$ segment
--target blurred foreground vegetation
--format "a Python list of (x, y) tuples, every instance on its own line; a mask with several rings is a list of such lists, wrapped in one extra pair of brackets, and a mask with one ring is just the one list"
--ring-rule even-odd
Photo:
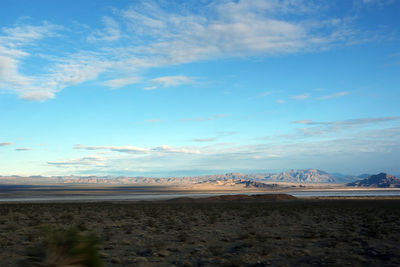
[(296, 200), (291, 201), (236, 203), (176, 203), (170, 202), (128, 203), (86, 203), (0, 204), (0, 266), (103, 266), (212, 266), (315, 265), (400, 266), (400, 200)]

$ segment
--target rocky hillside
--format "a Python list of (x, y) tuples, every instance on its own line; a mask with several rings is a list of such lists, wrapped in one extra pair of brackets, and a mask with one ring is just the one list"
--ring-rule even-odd
[(265, 177), (266, 180), (270, 181), (281, 182), (304, 183), (333, 183), (337, 182), (334, 176), (323, 171), (315, 169), (308, 169), (306, 170), (292, 170), (284, 172), (277, 174), (272, 174)]
[(347, 186), (372, 187), (383, 188), (400, 188), (400, 179), (385, 173), (378, 173), (380, 174), (368, 176), (367, 178), (355, 181), (356, 182), (348, 183)]
[(193, 181), (202, 182), (218, 182), (232, 180), (252, 181), (257, 182), (264, 183), (269, 182), (277, 183), (281, 182), (301, 184), (306, 183), (346, 183), (354, 180), (354, 176), (350, 176), (337, 174), (333, 175), (323, 171), (315, 169), (308, 169), (304, 170), (292, 170), (280, 173), (264, 173), (254, 174), (232, 173), (228, 173), (220, 175), (213, 175), (193, 177), (185, 177), (185, 178)]

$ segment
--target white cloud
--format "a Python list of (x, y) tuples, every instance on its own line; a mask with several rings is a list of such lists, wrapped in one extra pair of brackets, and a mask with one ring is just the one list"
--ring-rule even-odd
[(194, 139), (191, 141), (198, 142), (211, 142), (216, 141), (216, 138), (197, 138), (199, 139)]
[(250, 100), (260, 98), (266, 97), (278, 92), (279, 91), (267, 91), (265, 92), (264, 92), (254, 96), (247, 98)]
[(56, 32), (62, 30), (62, 27), (46, 23), (40, 26), (17, 26), (13, 28), (3, 28), (4, 35), (0, 35), (0, 89), (17, 93), (23, 99), (37, 101), (41, 101), (54, 98), (56, 93), (69, 86), (95, 79), (110, 66), (108, 61), (103, 59), (101, 55), (91, 52), (80, 52), (63, 57), (56, 57), (52, 55), (41, 55), (42, 59), (50, 60), (50, 65), (46, 66), (47, 73), (36, 75), (28, 75), (20, 73), (20, 65), (24, 64), (24, 59), (33, 55), (25, 51), (34, 47), (36, 41), (45, 41), (41, 39), (52, 37), (59, 37)]
[(102, 56), (95, 53), (88, 53), (86, 54), (80, 53), (72, 55), (67, 59), (62, 59), (60, 63), (55, 64), (51, 69), (51, 73), (47, 76), (45, 78), (43, 82), (46, 87), (52, 88), (56, 91), (59, 91), (69, 86), (79, 84), (86, 81), (96, 79), (98, 75), (109, 69), (112, 65), (112, 63), (102, 58)]
[(271, 14), (266, 16), (262, 11), (279, 12), (279, 8), (271, 9), (267, 1), (241, 1), (237, 2), (212, 3), (213, 10), (206, 10), (217, 15), (214, 18), (187, 13), (187, 14), (168, 13), (157, 5), (147, 3), (140, 6), (134, 6), (128, 10), (121, 12), (127, 23), (130, 30), (141, 36), (151, 36), (155, 41), (147, 48), (148, 52), (164, 56), (171, 63), (183, 63), (218, 56), (243, 56), (260, 53), (283, 53), (292, 52), (303, 48), (308, 45), (307, 31), (303, 25), (273, 18)]
[(361, 118), (339, 121), (329, 121), (323, 122), (307, 120), (303, 120), (293, 121), (293, 123), (298, 124), (307, 125), (307, 128), (298, 128), (296, 134), (290, 134), (285, 136), (286, 138), (291, 139), (313, 137), (329, 137), (338, 135), (340, 133), (353, 131), (359, 129), (371, 127), (375, 127), (379, 124), (388, 123), (393, 122), (400, 121), (400, 116), (393, 116), (391, 117), (381, 117)]
[(165, 145), (161, 145), (163, 146), (156, 147), (152, 149), (153, 151), (162, 152), (176, 153), (193, 154), (200, 154), (200, 152), (199, 150), (183, 148), (176, 148), (169, 146)]
[(39, 26), (33, 26), (29, 25), (23, 26), (16, 26), (12, 28), (2, 28), (3, 35), (0, 35), (0, 89), (17, 93), (22, 97), (35, 100), (43, 100), (46, 95), (52, 97), (54, 96), (51, 89), (41, 87), (36, 77), (26, 75), (19, 73), (19, 68), (25, 58), (31, 55), (28, 52), (24, 51), (24, 47), (31, 47), (34, 42), (47, 37), (51, 37), (55, 36), (55, 31), (61, 29), (61, 27), (46, 23), (44, 23)]
[(310, 97), (310, 94), (306, 93), (304, 94), (294, 96), (290, 97), (295, 100), (304, 100)]
[[(313, 98), (313, 99), (318, 100), (325, 100), (337, 98), (345, 96), (350, 94), (350, 92), (346, 91), (341, 91), (343, 92), (339, 92), (331, 94)], [(307, 93), (302, 94), (289, 97), (294, 100), (300, 101), (304, 100), (309, 99), (311, 98), (311, 94)], [(284, 103), (284, 100), (278, 100), (279, 105), (280, 104)]]
[[(78, 37), (68, 36), (68, 29), (47, 23), (37, 26), (27, 25), (3, 28), (0, 34), (0, 89), (14, 93), (25, 99), (39, 101), (54, 98), (59, 91), (71, 86), (99, 78), (104, 85), (114, 89), (138, 82), (137, 73), (144, 73), (147, 69), (205, 60), (232, 57), (244, 57), (258, 55), (272, 55), (328, 49), (338, 45), (351, 45), (368, 39), (352, 26), (351, 20), (344, 18), (332, 18), (328, 20), (310, 19), (310, 13), (327, 12), (312, 2), (286, 0), (282, 1), (252, 0), (240, 1), (213, 1), (206, 5), (199, 5), (199, 10), (193, 11), (182, 6), (178, 9), (167, 8), (154, 2), (140, 2), (125, 10), (114, 10), (114, 16), (102, 17), (103, 29), (92, 30), (88, 37), (82, 38), (95, 43), (85, 50), (86, 44), (81, 44)], [(168, 87), (193, 82), (193, 79), (182, 75), (164, 76), (152, 79), (146, 90), (155, 89), (159, 86)], [(42, 61), (48, 60), (39, 71), (24, 72), (22, 66), (29, 58), (40, 55)], [(69, 47), (65, 52), (64, 39), (75, 45)], [(342, 96), (333, 95), (320, 98), (325, 99)], [(56, 55), (58, 45), (64, 49)], [(50, 42), (45, 41), (50, 37), (58, 38)], [(62, 36), (59, 31), (65, 31)], [(110, 80), (104, 81), (104, 76)]]
[[(360, 164), (360, 171), (364, 171), (368, 161), (368, 168), (382, 168), (388, 161), (393, 167), (400, 154), (400, 127), (391, 128), (360, 128), (356, 131), (340, 133), (336, 132), (327, 139), (299, 139), (299, 134), (290, 137), (290, 142), (273, 142), (242, 145), (231, 143), (215, 143), (205, 146), (179, 148), (163, 145), (149, 149), (149, 153), (144, 153), (139, 156), (135, 153), (111, 153), (99, 155), (94, 155), (58, 161), (49, 161), (48, 165), (67, 168), (66, 174), (71, 174), (71, 169), (88, 173), (103, 173), (120, 175), (121, 172), (135, 175), (152, 174), (156, 173), (164, 175), (170, 172), (177, 172), (192, 173), (197, 170), (207, 174), (215, 170), (219, 172), (240, 170), (247, 171), (275, 169), (302, 168), (309, 166), (325, 169), (324, 165), (334, 171), (355, 170), (354, 164)], [(327, 123), (340, 124), (375, 124), (379, 121), (395, 121), (397, 117), (384, 117), (380, 118), (367, 118)], [(115, 146), (103, 146), (98, 148), (110, 148)], [(302, 123), (308, 123), (313, 122), (305, 119)], [(83, 144), (75, 147), (86, 148)], [(363, 159), (355, 162), (354, 158)]]
[(191, 140), (191, 141), (196, 142), (213, 142), (225, 137), (234, 135), (238, 133), (239, 132), (229, 131), (218, 131), (215, 137), (207, 138), (196, 138)]
[(110, 89), (115, 89), (123, 87), (140, 82), (142, 78), (138, 77), (124, 77), (126, 78), (122, 78), (111, 80), (109, 80), (103, 83), (106, 86), (112, 88)]
[[(155, 169), (159, 168), (168, 169), (168, 164), (175, 159), (176, 160), (185, 161), (194, 156), (199, 156), (200, 150), (196, 148), (182, 147), (174, 147), (166, 145), (159, 146), (149, 149), (130, 146), (86, 146), (81, 144), (77, 144), (73, 148), (92, 151), (95, 150), (100, 150), (96, 154), (77, 158), (52, 161), (48, 161), (47, 164), (52, 166), (73, 169), (77, 171), (89, 171), (93, 166), (96, 170), (93, 173), (97, 173), (102, 170), (107, 173), (113, 173), (113, 169), (128, 170), (136, 169), (147, 170), (151, 168)], [(116, 152), (120, 153), (112, 153), (108, 151)], [(109, 150), (107, 151), (100, 151), (102, 150)]]
[(27, 91), (20, 94), (20, 98), (23, 99), (34, 101), (43, 101), (54, 98), (55, 97), (55, 93), (51, 91), (45, 91), (34, 90), (30, 91)]
[(104, 29), (95, 31), (90, 35), (86, 38), (90, 41), (117, 41), (121, 36), (120, 28), (119, 25), (113, 18), (105, 16), (102, 19), (104, 25)]
[(84, 157), (66, 160), (56, 161), (48, 161), (47, 164), (59, 167), (68, 167), (70, 166), (75, 167), (96, 166), (105, 166), (105, 158), (102, 157), (98, 155), (90, 155)]
[(293, 121), (293, 123), (300, 124), (312, 124), (313, 122), (309, 120), (296, 120), (298, 121)]
[(45, 22), (40, 26), (26, 25), (17, 25), (14, 27), (3, 27), (1, 31), (5, 33), (5, 35), (0, 37), (0, 43), (5, 46), (7, 46), (11, 48), (20, 47), (27, 44), (30, 44), (35, 41), (43, 38), (47, 36), (54, 36), (56, 30), (62, 29), (62, 27)]
[[(151, 82), (151, 83), (165, 87), (176, 86), (178, 86), (184, 84), (193, 82), (193, 80), (192, 79), (182, 75), (178, 75), (174, 76), (166, 76), (155, 78), (149, 81)], [(154, 89), (156, 88), (151, 88)]]
[(184, 148), (177, 148), (166, 145), (164, 145), (152, 148), (145, 148), (133, 146), (87, 146), (80, 144), (78, 144), (74, 146), (75, 149), (92, 150), (107, 150), (117, 152), (133, 154), (151, 154), (163, 152), (164, 153), (194, 153), (194, 154), (198, 153), (198, 150), (194, 149)]
[(108, 150), (117, 152), (132, 153), (146, 153), (150, 152), (150, 149), (132, 146), (88, 146), (80, 145), (81, 144), (73, 146), (76, 149), (95, 150)]
[(322, 96), (317, 98), (317, 100), (324, 100), (336, 98), (348, 95), (351, 93), (347, 91), (341, 91), (343, 92), (339, 92), (327, 95)]
[(30, 85), (32, 81), (31, 77), (24, 76), (19, 73), (18, 70), (19, 61), (18, 50), (13, 50), (18, 53), (13, 56), (8, 54), (12, 54), (12, 50), (10, 50), (0, 46), (0, 88), (5, 88), (11, 91), (15, 90), (16, 91), (21, 91)]
[(143, 88), (145, 89), (143, 90), (153, 90), (157, 89), (157, 86), (148, 86)]
[(311, 125), (356, 125), (369, 124), (373, 124), (385, 122), (396, 121), (400, 120), (400, 116), (394, 116), (390, 117), (380, 117), (360, 118), (347, 120), (339, 121), (318, 122), (315, 121), (305, 120), (294, 121), (293, 123)]

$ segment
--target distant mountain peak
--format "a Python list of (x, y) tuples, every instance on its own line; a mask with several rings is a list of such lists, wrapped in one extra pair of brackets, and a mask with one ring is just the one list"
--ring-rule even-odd
[(225, 175), (231, 177), (241, 177), (245, 176), (245, 174), (238, 172), (234, 172), (230, 173), (226, 173)]
[(396, 178), (397, 177), (382, 172), (378, 174), (369, 176), (364, 179), (358, 180), (354, 182), (347, 184), (349, 186), (357, 186), (368, 187), (389, 188), (400, 188), (400, 179)]
[(333, 183), (337, 182), (336, 178), (332, 175), (317, 169), (301, 169), (297, 170), (291, 169), (291, 170), (284, 172), (276, 174), (272, 174), (267, 177), (272, 181), (280, 182), (309, 183)]

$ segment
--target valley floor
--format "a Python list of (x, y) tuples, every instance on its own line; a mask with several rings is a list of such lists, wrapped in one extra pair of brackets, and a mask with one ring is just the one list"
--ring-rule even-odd
[(120, 202), (70, 203), (0, 204), (0, 266), (40, 266), (35, 264), (63, 259), (62, 255), (68, 242), (54, 249), (46, 236), (46, 230), (51, 228), (61, 233), (66, 229), (73, 227), (82, 233), (93, 233), (100, 239), (99, 254), (105, 266), (228, 266), (311, 265), (400, 266), (400, 200), (328, 200), (317, 200), (299, 200), (256, 202), (189, 202), (182, 201), (148, 202)]

